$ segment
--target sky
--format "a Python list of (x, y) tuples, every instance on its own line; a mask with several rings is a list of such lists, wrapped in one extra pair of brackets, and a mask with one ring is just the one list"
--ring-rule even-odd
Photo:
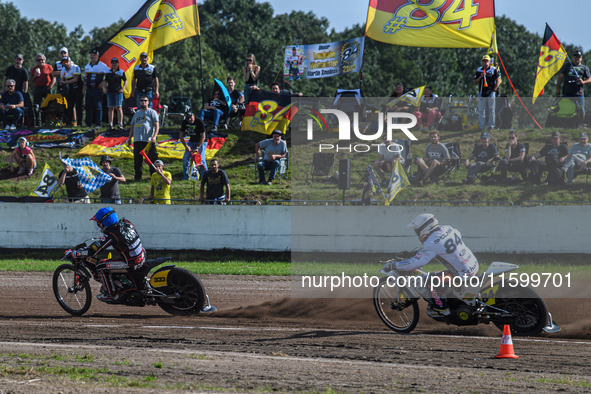
[[(495, 0), (496, 15), (505, 15), (526, 27), (530, 32), (542, 35), (547, 22), (562, 42), (575, 45), (587, 52), (591, 48), (591, 24), (588, 16), (591, 11), (591, 0), (565, 0), (558, 2), (554, 0)], [(45, 0), (8, 0), (18, 7), (22, 15), (30, 19), (41, 18), (62, 23), (70, 30), (81, 23), (86, 33), (96, 27), (106, 27), (121, 18), (127, 20), (144, 4), (145, 0), (98, 0), (100, 6), (97, 10), (97, 1), (85, 0), (53, 0), (49, 3)], [(365, 24), (369, 0), (265, 0), (271, 4), (277, 14), (287, 13), (293, 10), (312, 11), (318, 16), (326, 17), (330, 21), (330, 26), (338, 31), (356, 24)], [(499, 50), (502, 54), (503, 43), (499, 42)]]

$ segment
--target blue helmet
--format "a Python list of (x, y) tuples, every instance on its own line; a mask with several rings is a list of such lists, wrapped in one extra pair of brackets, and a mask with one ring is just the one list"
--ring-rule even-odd
[(89, 220), (95, 220), (100, 228), (108, 228), (115, 224), (119, 221), (118, 216), (114, 210), (110, 207), (106, 207), (98, 210), (94, 216)]

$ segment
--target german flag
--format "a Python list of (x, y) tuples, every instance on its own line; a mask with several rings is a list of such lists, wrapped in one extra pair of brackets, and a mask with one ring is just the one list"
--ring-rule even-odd
[(543, 94), (544, 90), (544, 87), (553, 76), (559, 71), (560, 71), (567, 57), (566, 51), (557, 37), (553, 32), (550, 27), (546, 24), (545, 32), (542, 43), (536, 75), (534, 90), (532, 98), (532, 103), (534, 103), (539, 95)]
[(293, 106), (290, 95), (282, 94), (278, 94), (273, 92), (258, 90), (254, 90), (251, 94), (249, 103), (246, 107), (245, 114), (242, 123), (242, 131), (250, 130), (264, 134), (271, 135), (274, 130), (279, 130), (283, 133), (285, 133), (289, 124), (298, 111), (297, 107)]
[[(131, 80), (134, 67), (139, 61), (139, 55), (143, 52), (149, 53), (149, 59), (153, 59), (153, 51), (159, 48), (195, 35), (200, 34), (200, 27), (196, 0), (148, 0), (133, 17), (126, 22), (121, 29), (99, 47), (100, 60), (109, 66), (112, 58), (118, 58), (120, 68), (125, 72), (127, 80)], [(125, 97), (129, 97), (131, 90), (131, 83), (127, 83)]]
[(490, 48), (494, 27), (494, 0), (439, 0), (430, 2), (418, 0), (370, 0), (366, 24), (366, 35), (375, 40), (397, 45), (423, 47), (464, 48)]

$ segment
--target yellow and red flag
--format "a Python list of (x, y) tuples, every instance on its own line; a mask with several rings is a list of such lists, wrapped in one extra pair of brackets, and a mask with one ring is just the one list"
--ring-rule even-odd
[(535, 103), (538, 96), (544, 93), (544, 87), (555, 74), (560, 71), (567, 57), (567, 53), (561, 43), (548, 25), (547, 23), (540, 52), (539, 61), (536, 74), (534, 90), (532, 98), (532, 103)]
[(264, 134), (271, 135), (273, 131), (278, 130), (285, 134), (292, 118), (297, 114), (298, 110), (291, 102), (291, 96), (262, 90), (253, 90), (251, 94), (249, 103), (246, 107), (245, 114), (242, 121), (242, 131), (250, 130)]
[(366, 26), (366, 35), (375, 40), (397, 45), (423, 47), (468, 48), (490, 47), (495, 24), (494, 0), (370, 0), (369, 5)]
[[(128, 81), (132, 79), (134, 66), (139, 62), (139, 55), (143, 52), (148, 53), (150, 62), (153, 58), (153, 51), (159, 48), (195, 35), (200, 34), (200, 27), (196, 0), (148, 0), (133, 17), (126, 22), (121, 29), (99, 47), (100, 60), (110, 66), (112, 58), (119, 58), (119, 66), (125, 73)], [(128, 83), (125, 92), (125, 97), (129, 97), (132, 83)]]

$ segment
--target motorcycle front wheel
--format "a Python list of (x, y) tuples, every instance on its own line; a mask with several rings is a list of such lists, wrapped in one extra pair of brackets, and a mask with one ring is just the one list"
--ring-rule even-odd
[(492, 321), (502, 331), (505, 324), (509, 324), (513, 335), (524, 336), (535, 336), (539, 334), (547, 324), (547, 308), (544, 301), (535, 290), (529, 287), (519, 286), (513, 288), (505, 286), (499, 289), (495, 296), (495, 307), (508, 311), (514, 316)]
[(169, 296), (164, 299), (159, 299), (156, 303), (165, 311), (173, 315), (187, 315), (199, 313), (203, 308), (205, 304), (205, 289), (199, 278), (189, 271), (178, 267), (173, 267), (167, 277), (167, 287), (158, 289)]
[(393, 286), (389, 285), (387, 281), (389, 277), (384, 277), (380, 279), (378, 286), (374, 290), (373, 302), (378, 315), (385, 325), (396, 332), (403, 333), (411, 332), (416, 326), (419, 320), (419, 308), (417, 299), (412, 299), (406, 290)]
[(75, 316), (80, 316), (87, 312), (91, 304), (92, 297), (90, 284), (84, 273), (80, 271), (76, 271), (74, 265), (70, 264), (63, 264), (56, 269), (53, 276), (52, 285), (54, 294), (60, 306), (68, 313)]

